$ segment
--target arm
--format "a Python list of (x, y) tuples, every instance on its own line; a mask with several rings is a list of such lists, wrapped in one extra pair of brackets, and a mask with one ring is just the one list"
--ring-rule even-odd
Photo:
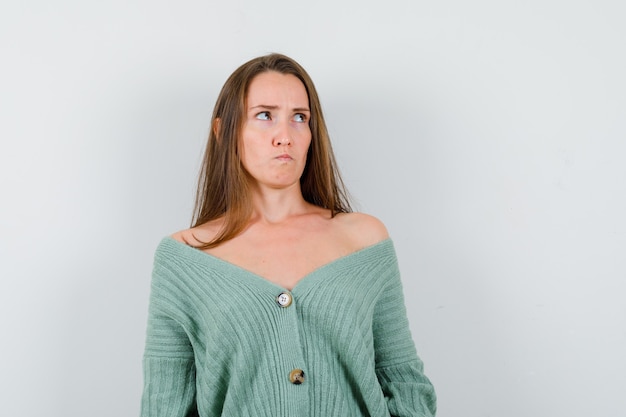
[(403, 417), (430, 417), (436, 414), (436, 397), (433, 386), (423, 372), (423, 364), (417, 355), (410, 331), (407, 318), (399, 272), (395, 262), (385, 289), (376, 305), (373, 328), (376, 360), (376, 371), (381, 387), (386, 398), (389, 411), (392, 416)]
[(155, 265), (152, 283), (147, 331), (146, 346), (143, 360), (144, 386), (141, 407), (141, 417), (188, 417), (197, 416), (196, 403), (196, 378), (193, 349), (182, 324), (185, 315), (177, 308), (177, 291), (159, 274)]

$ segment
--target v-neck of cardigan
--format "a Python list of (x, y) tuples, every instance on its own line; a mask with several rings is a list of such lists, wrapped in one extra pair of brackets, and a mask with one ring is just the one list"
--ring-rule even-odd
[(371, 245), (342, 256), (321, 265), (298, 279), (295, 286), (291, 289), (286, 288), (258, 274), (236, 264), (181, 242), (169, 236), (163, 238), (162, 243), (167, 244), (173, 248), (179, 249), (182, 254), (200, 263), (216, 263), (222, 266), (230, 269), (240, 275), (242, 274), (250, 277), (262, 285), (268, 286), (275, 290), (292, 292), (291, 293), (304, 291), (317, 281), (316, 277), (323, 276), (323, 272), (344, 266), (343, 264), (353, 262), (358, 262), (358, 258), (371, 256), (373, 252), (384, 249), (387, 245), (393, 245), (390, 237)]

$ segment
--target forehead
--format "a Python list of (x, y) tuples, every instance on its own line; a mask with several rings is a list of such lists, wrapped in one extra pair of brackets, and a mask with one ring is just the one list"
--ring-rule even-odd
[(304, 85), (300, 79), (291, 74), (284, 74), (273, 71), (269, 71), (260, 74), (254, 77), (250, 83), (247, 94), (246, 99), (248, 106), (263, 105), (278, 105), (285, 104), (289, 106), (300, 107), (308, 107), (308, 95)]

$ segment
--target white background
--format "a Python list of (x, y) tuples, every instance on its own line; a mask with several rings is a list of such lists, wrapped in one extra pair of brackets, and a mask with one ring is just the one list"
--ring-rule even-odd
[(292, 56), (305, 66), (317, 84), (342, 171), (360, 209), (385, 221), (398, 250), (414, 339), (439, 394), (439, 417), (626, 416), (626, 214), (626, 24), (626, 8), (621, 0), (441, 1), (199, 1), (4, 1), (0, 7), (0, 330), (0, 416), (137, 416), (142, 382), (141, 367), (152, 256), (160, 238), (189, 225), (196, 176), (214, 102), (226, 77), (245, 60), (276, 50)]

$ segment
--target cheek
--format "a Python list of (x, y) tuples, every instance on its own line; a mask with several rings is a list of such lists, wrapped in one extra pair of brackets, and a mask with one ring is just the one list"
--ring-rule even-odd
[(268, 158), (268, 154), (266, 150), (261, 146), (253, 140), (248, 141), (242, 140), (240, 150), (240, 156), (239, 158), (244, 168), (249, 171), (261, 166), (266, 162)]
[(312, 134), (310, 128), (307, 126), (308, 127), (301, 132), (301, 136), (300, 143), (301, 141), (303, 147), (308, 150), (309, 149), (312, 142)]
[(310, 132), (306, 141), (305, 150), (307, 154), (309, 150), (310, 150), (312, 142), (312, 138)]
[(250, 158), (254, 157), (254, 152), (253, 147), (251, 147), (249, 143), (243, 138), (242, 138), (238, 148), (239, 159), (244, 166), (244, 167), (248, 165), (250, 161)]

